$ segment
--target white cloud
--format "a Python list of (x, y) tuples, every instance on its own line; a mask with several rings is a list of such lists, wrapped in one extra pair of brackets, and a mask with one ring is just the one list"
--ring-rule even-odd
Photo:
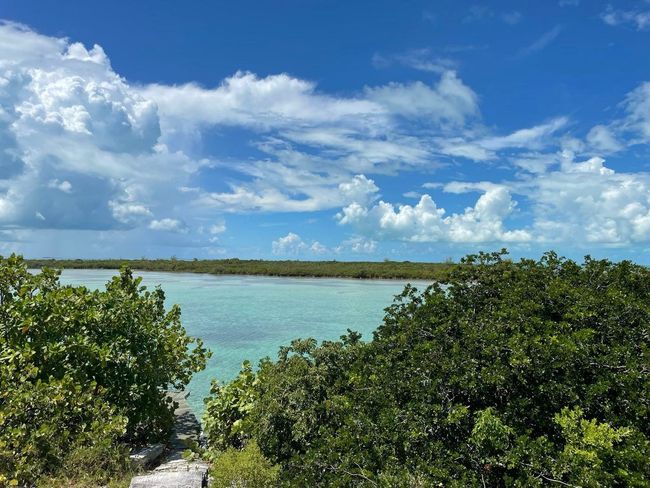
[[(572, 152), (565, 152), (559, 157), (560, 167), (556, 170), (548, 172), (541, 171), (523, 180), (502, 183), (510, 192), (523, 195), (528, 200), (533, 217), (530, 227), (510, 234), (512, 240), (530, 240), (536, 242), (557, 242), (575, 245), (627, 245), (650, 241), (650, 175), (646, 173), (618, 173), (605, 166), (603, 158), (593, 157), (584, 161), (575, 162)], [(491, 221), (497, 222), (509, 213), (506, 199), (493, 197), (484, 208), (493, 209), (486, 214), (500, 217)], [(496, 187), (494, 183), (462, 184), (445, 186), (446, 191), (474, 191), (480, 188), (487, 192), (478, 200), (490, 193), (490, 188)], [(476, 212), (471, 210), (456, 219), (462, 224), (467, 216), (473, 217)], [(466, 230), (467, 226), (459, 225), (460, 231)], [(466, 235), (467, 240), (472, 243), (472, 236)], [(455, 235), (462, 240), (462, 232)], [(473, 210), (478, 210), (478, 201)], [(503, 241), (508, 242), (504, 235)], [(473, 231), (481, 233), (480, 229)]]
[(162, 231), (178, 233), (188, 233), (188, 228), (186, 224), (180, 220), (176, 219), (168, 218), (164, 218), (159, 220), (152, 220), (149, 225), (150, 229), (158, 231)]
[(516, 167), (527, 172), (537, 174), (546, 172), (548, 168), (559, 163), (559, 159), (556, 153), (551, 154), (536, 152), (525, 152), (527, 153), (519, 154), (510, 158), (510, 162)]
[(587, 135), (586, 140), (589, 145), (597, 151), (605, 153), (617, 152), (623, 148), (622, 144), (617, 140), (611, 129), (603, 125), (597, 125), (592, 128)]
[(650, 240), (650, 175), (643, 173), (618, 173), (604, 166), (604, 159), (595, 157), (583, 162), (574, 162), (572, 154), (566, 154), (560, 170), (551, 172), (526, 183), (527, 188), (519, 190), (529, 194), (529, 198), (534, 202), (535, 226), (538, 230), (538, 234), (546, 240), (577, 243), (626, 244), (634, 242), (646, 242)]
[(327, 247), (317, 241), (314, 241), (309, 248), (312, 253), (321, 255), (323, 254), (327, 254), (331, 252)]
[(170, 179), (177, 184), (186, 179), (191, 162), (181, 154), (172, 154), (157, 146), (160, 130), (156, 104), (144, 97), (111, 69), (109, 61), (101, 47), (95, 45), (90, 51), (80, 44), (37, 34), (18, 24), (0, 23), (0, 152), (3, 162), (0, 172), (0, 226), (28, 227), (44, 227), (56, 229), (97, 229), (126, 228), (142, 224), (153, 215), (153, 208), (163, 210), (173, 204), (175, 196)]
[(104, 65), (109, 65), (110, 63), (102, 47), (96, 44), (89, 50), (81, 43), (76, 42), (69, 45), (66, 54), (63, 56), (67, 59), (75, 59), (86, 62), (88, 61)]
[(172, 86), (152, 84), (142, 88), (142, 94), (148, 98), (156, 101), (161, 110), (163, 120), (173, 122), (179, 121), (194, 124), (250, 126), (261, 129), (285, 127), (305, 123), (309, 125), (320, 123), (348, 121), (355, 123), (366, 117), (381, 117), (386, 114), (382, 107), (368, 100), (353, 98), (337, 98), (318, 93), (314, 83), (292, 77), (286, 74), (271, 75), (261, 79), (251, 72), (238, 72), (233, 76), (225, 79), (220, 86), (210, 89), (192, 83), (178, 86)]
[(391, 83), (385, 86), (366, 89), (366, 97), (386, 108), (391, 113), (408, 117), (426, 117), (430, 120), (458, 124), (464, 123), (467, 118), (478, 114), (477, 95), (457, 77), (456, 73), (452, 71), (445, 71), (436, 85), (431, 87), (421, 82), (414, 82), (410, 84)]
[[(305, 252), (309, 249), (309, 245), (304, 242), (300, 236), (290, 231), (286, 236), (278, 238), (278, 239), (272, 242), (272, 253), (278, 255), (297, 255)], [(313, 244), (319, 246), (318, 242)]]
[[(508, 192), (521, 195), (527, 199), (533, 219), (528, 228), (514, 231), (509, 235), (514, 241), (518, 240), (542, 243), (549, 242), (569, 244), (573, 246), (608, 245), (622, 246), (650, 242), (650, 173), (619, 173), (605, 166), (603, 159), (596, 156), (583, 161), (575, 161), (574, 156), (569, 150), (558, 155), (559, 167), (553, 171), (534, 173), (522, 179), (498, 184), (489, 182), (469, 183), (456, 182), (445, 185), (445, 191), (459, 193), (481, 190), (485, 192), (479, 200), (492, 193), (491, 198), (455, 217), (460, 232), (456, 233), (457, 240), (473, 242), (477, 239), (463, 232), (471, 228), (463, 224), (468, 216), (474, 223), (484, 220), (498, 224), (504, 221), (512, 207), (499, 187), (507, 188)], [(488, 235), (493, 226), (487, 225), (484, 229), (476, 228), (471, 231), (480, 235)], [(489, 214), (492, 218), (475, 218)], [(419, 209), (419, 214), (432, 214)], [(409, 212), (397, 212), (405, 215)], [(503, 242), (508, 242), (504, 235)]]
[(60, 181), (57, 179), (53, 179), (48, 183), (48, 187), (57, 189), (65, 193), (70, 193), (72, 190), (72, 186), (70, 182), (66, 180)]
[(286, 236), (280, 237), (272, 242), (272, 252), (276, 255), (294, 256), (305, 255), (321, 256), (326, 255), (336, 255), (344, 253), (367, 254), (371, 254), (375, 252), (378, 244), (375, 240), (369, 239), (362, 236), (355, 236), (344, 240), (337, 246), (330, 248), (315, 240), (310, 243), (306, 242), (298, 235), (290, 231)]
[(548, 122), (528, 128), (518, 130), (504, 136), (491, 136), (474, 138), (469, 140), (461, 137), (450, 137), (438, 139), (439, 149), (443, 154), (462, 157), (476, 161), (483, 161), (495, 159), (499, 156), (499, 151), (508, 150), (537, 150), (556, 143), (555, 134), (569, 123), (567, 117), (556, 117)]
[(231, 212), (270, 211), (290, 212), (320, 210), (344, 205), (350, 199), (346, 194), (346, 183), (360, 173), (393, 174), (403, 168), (426, 166), (430, 168), (438, 166), (432, 146), (429, 142), (402, 129), (405, 120), (417, 120), (442, 132), (450, 125), (457, 127), (478, 115), (477, 96), (453, 71), (443, 71), (437, 83), (430, 85), (419, 82), (365, 88), (360, 94), (346, 97), (335, 97), (318, 92), (316, 84), (284, 74), (260, 78), (253, 74), (240, 72), (212, 90), (193, 84), (178, 86), (151, 85), (142, 88), (141, 94), (157, 102), (161, 115), (162, 141), (172, 145), (210, 125), (237, 125), (252, 131), (257, 140), (254, 146), (269, 157), (263, 159), (232, 162), (229, 166), (248, 178), (230, 182), (230, 191), (209, 192), (199, 191), (196, 201), (199, 205)]
[(375, 184), (373, 180), (368, 179), (365, 175), (355, 175), (351, 181), (340, 183), (338, 188), (343, 198), (347, 201), (364, 203), (370, 200), (374, 200), (375, 194), (380, 190)]
[(607, 24), (611, 26), (617, 26), (627, 24), (631, 24), (638, 30), (642, 30), (650, 28), (650, 10), (626, 10), (616, 9), (609, 5), (601, 15), (601, 19)]
[(644, 82), (626, 95), (623, 105), (627, 113), (626, 117), (620, 124), (622, 130), (632, 131), (636, 137), (630, 143), (645, 143), (650, 142), (650, 82)]
[(113, 217), (120, 222), (127, 225), (136, 223), (152, 216), (152, 212), (144, 205), (137, 203), (109, 201), (109, 207), (111, 208)]
[(529, 241), (532, 237), (528, 231), (523, 229), (511, 231), (504, 229), (504, 221), (513, 211), (516, 205), (506, 187), (495, 186), (484, 192), (477, 201), (474, 207), (469, 207), (462, 213), (445, 216), (445, 209), (439, 208), (429, 195), (423, 195), (415, 206), (401, 205), (396, 208), (392, 204), (382, 201), (370, 208), (354, 203), (342, 209), (337, 217), (340, 224), (353, 226), (359, 233), (379, 239), (418, 242), (516, 242)]
[[(192, 84), (134, 86), (113, 70), (104, 49), (37, 34), (18, 24), (3, 23), (0, 32), (0, 229), (43, 229), (39, 235), (50, 235), (47, 230), (112, 230), (167, 231), (156, 236), (161, 242), (185, 239), (192, 245), (207, 245), (226, 229), (221, 219), (224, 212), (307, 212), (339, 208), (338, 222), (354, 229), (358, 236), (333, 248), (290, 234), (275, 241), (280, 252), (315, 254), (374, 251), (380, 239), (426, 242), (537, 242), (558, 240), (619, 245), (650, 240), (650, 180), (646, 173), (616, 172), (599, 157), (650, 142), (650, 82), (642, 83), (627, 95), (620, 107), (624, 114), (619, 119), (594, 125), (586, 134), (577, 135), (568, 118), (562, 116), (504, 134), (482, 122), (476, 93), (452, 69), (454, 63), (424, 50), (389, 56), (387, 60), (432, 73), (433, 82), (390, 83), (335, 95), (322, 92), (315, 83), (283, 73), (264, 77), (240, 71), (211, 89)], [(376, 175), (392, 177), (408, 170), (429, 176), (431, 170), (456, 163), (460, 157), (511, 171), (510, 181), (445, 184), (444, 191), (481, 191), (474, 205), (455, 213), (445, 211), (428, 195), (406, 194), (419, 199), (417, 204), (401, 206), (381, 201)], [(205, 158), (199, 141), (207, 128), (240, 127), (249, 139), (256, 158)], [(609, 22), (645, 27), (643, 17), (609, 9)], [(544, 48), (562, 32), (559, 25), (522, 51), (525, 55)], [(214, 174), (216, 192), (202, 186), (203, 170)], [(424, 184), (424, 188), (439, 188), (442, 183)], [(186, 222), (164, 216), (182, 215)], [(497, 20), (503, 14), (487, 12)]]
[(355, 253), (364, 254), (372, 254), (376, 252), (377, 248), (377, 242), (371, 239), (367, 239), (362, 237), (353, 237), (353, 238), (343, 241), (337, 249), (340, 252), (347, 249)]
[(230, 192), (221, 192), (203, 193), (198, 201), (203, 206), (215, 208), (230, 212), (308, 212), (339, 207), (353, 201), (371, 201), (378, 189), (372, 180), (363, 175), (356, 175), (350, 179), (346, 179), (338, 183), (339, 178), (326, 178), (296, 169), (295, 173), (283, 165), (277, 165), (273, 168), (265, 167), (258, 181), (245, 185), (232, 185)]

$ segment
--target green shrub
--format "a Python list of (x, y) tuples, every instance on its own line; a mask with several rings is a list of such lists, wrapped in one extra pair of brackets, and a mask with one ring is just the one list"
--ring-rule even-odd
[(0, 257), (0, 483), (33, 484), (43, 473), (53, 473), (60, 469), (93, 469), (101, 459), (100, 471), (109, 473), (122, 468), (125, 454), (119, 446), (121, 442), (138, 442), (165, 436), (173, 420), (173, 410), (164, 392), (169, 388), (181, 388), (189, 382), (192, 373), (203, 368), (208, 354), (200, 342), (187, 336), (180, 322), (180, 310), (176, 306), (166, 313), (164, 306), (164, 293), (159, 289), (149, 293), (127, 268), (108, 283), (105, 291), (91, 291), (83, 287), (62, 286), (55, 271), (47, 270), (35, 275), (29, 273), (21, 257), (12, 256), (6, 259)]
[(213, 380), (211, 391), (211, 396), (205, 400), (205, 408), (203, 418), (203, 430), (207, 441), (213, 450), (223, 450), (229, 447), (241, 448), (247, 438), (248, 428), (245, 423), (254, 401), (254, 388), (256, 380), (249, 361), (245, 361), (239, 374), (236, 379), (229, 383), (222, 385)]
[[(363, 343), (352, 333), (335, 342), (296, 341), (281, 350), (277, 361), (262, 360), (257, 373), (244, 372), (234, 383), (247, 384), (245, 412), (227, 401), (239, 402), (243, 395), (230, 395), (228, 384), (215, 393), (226, 392), (216, 412), (234, 412), (215, 421), (218, 442), (254, 438), (266, 458), (281, 467), (280, 478), (293, 486), (494, 486), (530, 487), (551, 485), (588, 487), (645, 486), (650, 485), (650, 287), (650, 270), (628, 262), (614, 263), (586, 258), (582, 265), (549, 253), (538, 260), (509, 261), (501, 252), (466, 257), (444, 283), (434, 284), (422, 293), (408, 286), (387, 311), (371, 342)], [(227, 434), (236, 422), (242, 427), (235, 438)]]
[(277, 487), (279, 467), (272, 465), (263, 455), (255, 442), (250, 440), (242, 450), (234, 448), (229, 448), (217, 456), (212, 466), (211, 471), (212, 480), (210, 485), (216, 488), (272, 488)]

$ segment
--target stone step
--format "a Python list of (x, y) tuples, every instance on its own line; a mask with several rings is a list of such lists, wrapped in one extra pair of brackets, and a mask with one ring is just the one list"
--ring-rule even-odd
[(159, 466), (148, 473), (134, 477), (131, 481), (130, 488), (202, 488), (207, 486), (208, 470), (208, 464), (200, 461), (190, 461), (183, 459), (182, 454), (187, 447), (188, 442), (199, 442), (200, 424), (191, 410), (186, 400), (187, 394), (179, 392), (169, 394), (172, 399), (178, 403), (178, 407), (175, 411), (175, 426), (171, 435), (164, 458)]
[(143, 468), (152, 464), (162, 455), (165, 446), (162, 444), (153, 444), (155, 445), (148, 446), (130, 455), (131, 461), (139, 468)]
[(131, 482), (130, 488), (203, 488), (206, 481), (206, 474), (200, 471), (177, 471), (173, 472), (155, 472), (148, 474), (134, 477)]
[(189, 471), (194, 472), (201, 472), (206, 475), (209, 467), (207, 463), (202, 461), (189, 461), (182, 459), (174, 460), (168, 461), (155, 468), (153, 472), (185, 472)]

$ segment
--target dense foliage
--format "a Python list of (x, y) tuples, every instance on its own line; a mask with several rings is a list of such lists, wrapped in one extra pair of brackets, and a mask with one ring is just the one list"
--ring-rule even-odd
[(107, 284), (105, 291), (91, 291), (84, 287), (61, 286), (57, 272), (47, 268), (38, 274), (30, 274), (21, 257), (12, 256), (6, 259), (0, 258), (0, 483), (32, 484), (42, 475), (64, 468), (81, 471), (104, 467), (107, 472), (119, 468), (124, 456), (120, 444), (159, 438), (167, 433), (173, 420), (173, 409), (164, 391), (171, 388), (181, 388), (188, 383), (193, 373), (204, 368), (207, 352), (200, 341), (188, 337), (180, 322), (180, 310), (177, 306), (165, 311), (163, 290), (147, 291), (127, 268)]
[(212, 460), (210, 488), (275, 488), (278, 484), (279, 467), (273, 465), (264, 457), (255, 441), (249, 441), (241, 450), (231, 447), (220, 453)]
[(277, 361), (262, 360), (256, 373), (247, 365), (233, 383), (213, 386), (212, 396), (206, 400), (206, 432), (212, 449), (217, 451), (255, 441), (268, 461), (281, 467), (280, 479), (289, 486), (506, 486), (527, 487), (544, 486), (601, 487), (650, 486), (650, 270), (627, 262), (615, 263), (587, 258), (582, 265), (549, 253), (540, 260), (508, 261), (502, 253), (471, 255), (443, 283), (435, 284), (422, 293), (409, 286), (397, 297), (371, 342), (365, 343), (352, 331), (337, 342), (296, 341), (281, 350)]
[(326, 277), (391, 279), (391, 278), (414, 279), (443, 279), (452, 267), (452, 263), (423, 263), (390, 261), (376, 262), (305, 261), (278, 261), (227, 259), (217, 260), (182, 260), (173, 258), (152, 260), (145, 259), (129, 260), (29, 260), (30, 266), (37, 268), (43, 267), (91, 269), (118, 269), (123, 266), (138, 270), (204, 273), (219, 275), (229, 274), (310, 277)]

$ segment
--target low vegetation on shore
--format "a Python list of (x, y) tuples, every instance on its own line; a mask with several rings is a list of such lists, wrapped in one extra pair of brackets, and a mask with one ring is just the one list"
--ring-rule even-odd
[(54, 260), (48, 259), (27, 261), (30, 267), (37, 268), (48, 267), (58, 269), (119, 269), (124, 266), (134, 270), (176, 272), (206, 273), (217, 275), (256, 275), (306, 277), (331, 277), (369, 279), (408, 279), (437, 280), (444, 279), (453, 267), (452, 261), (441, 263), (427, 263), (403, 261), (363, 262), (317, 261), (283, 261), (230, 259), (214, 260), (182, 260), (173, 258), (151, 260), (147, 259), (125, 260), (116, 259), (104, 260)]
[(166, 395), (167, 389), (187, 386), (193, 373), (205, 368), (208, 353), (199, 340), (188, 337), (180, 321), (180, 308), (175, 306), (165, 311), (163, 290), (147, 291), (127, 268), (107, 284), (105, 291), (92, 291), (86, 288), (60, 285), (58, 271), (47, 269), (32, 275), (21, 257), (12, 256), (6, 259), (0, 258), (0, 486), (99, 486), (124, 477), (129, 472), (128, 447), (166, 438), (173, 422), (173, 409)]

